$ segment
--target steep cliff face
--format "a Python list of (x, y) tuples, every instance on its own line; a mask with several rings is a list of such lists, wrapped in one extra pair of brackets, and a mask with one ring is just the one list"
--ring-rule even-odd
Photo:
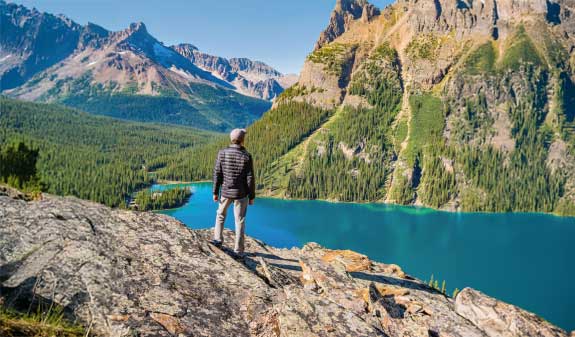
[[(219, 249), (208, 243), (210, 232), (190, 230), (174, 219), (161, 215), (114, 210), (89, 202), (46, 195), (39, 201), (27, 201), (18, 192), (0, 188), (0, 303), (18, 309), (37, 307), (39, 302), (63, 306), (68, 318), (76, 320), (97, 336), (176, 336), (180, 335), (219, 336), (429, 336), (491, 337), (500, 336), (567, 336), (566, 332), (519, 308), (499, 301), (467, 287), (454, 300), (404, 273), (398, 266), (371, 261), (368, 257), (351, 251), (330, 250), (311, 243), (300, 249), (277, 249), (251, 238), (247, 238), (248, 255), (243, 263), (229, 256), (229, 248)], [(225, 242), (233, 242), (232, 232), (225, 232)]]
[[(338, 1), (327, 29), (322, 33), (314, 51), (307, 58), (298, 82), (274, 103), (302, 102), (331, 111), (333, 115), (298, 147), (283, 155), (274, 166), (289, 171), (291, 176), (283, 185), (283, 191), (275, 186), (272, 194), (291, 197), (380, 201), (425, 205), (449, 209), (500, 211), (525, 210), (575, 214), (575, 171), (555, 160), (559, 152), (572, 159), (575, 152), (575, 57), (575, 24), (572, 1), (511, 0), (461, 1), (404, 1), (397, 2), (380, 11), (364, 1)], [(540, 181), (540, 189), (525, 183), (526, 179)], [(551, 162), (561, 165), (561, 173), (555, 169)]]

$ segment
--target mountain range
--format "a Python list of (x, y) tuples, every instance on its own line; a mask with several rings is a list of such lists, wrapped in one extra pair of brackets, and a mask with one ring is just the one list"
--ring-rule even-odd
[[(135, 120), (186, 124), (219, 131), (251, 123), (247, 144), (258, 167), (258, 193), (277, 197), (423, 205), (441, 209), (471, 211), (536, 211), (575, 215), (575, 0), (544, 1), (540, 0), (429, 1), (401, 0), (381, 10), (364, 0), (337, 0), (328, 24), (305, 61), (297, 82), (277, 96), (272, 89), (292, 80), (264, 64), (244, 59), (225, 59), (205, 54), (189, 43), (167, 47), (151, 36), (140, 22), (121, 32), (111, 32), (92, 24), (80, 26), (66, 19), (2, 2), (2, 32), (16, 32), (2, 35), (2, 83), (12, 83), (7, 95), (33, 100), (58, 102), (97, 113)], [(187, 148), (164, 158), (155, 173), (158, 179), (191, 181), (210, 178), (215, 154), (228, 140), (199, 147)], [(263, 114), (271, 102), (241, 95), (255, 90), (274, 101), (271, 110)]]
[[(312, 53), (307, 57), (298, 81), (275, 100), (273, 108), (250, 127), (248, 145), (259, 167), (259, 188), (261, 193), (280, 197), (348, 201), (372, 201), (430, 206), (443, 209), (473, 211), (539, 211), (575, 215), (575, 1), (571, 0), (485, 0), (481, 1), (461, 0), (400, 0), (380, 10), (365, 0), (338, 0), (328, 25), (321, 34)], [(214, 152), (223, 142), (187, 154), (158, 174), (174, 179), (209, 179)]]
[(168, 47), (151, 35), (143, 23), (133, 23), (125, 30), (112, 32), (92, 23), (83, 26), (62, 15), (54, 15), (27, 8), (23, 6), (0, 1), (1, 32), (0, 43), (0, 88), (3, 94), (20, 99), (47, 102), (56, 102), (82, 109), (88, 112), (128, 119), (189, 125), (207, 129), (222, 131), (235, 126), (246, 126), (261, 116), (270, 106), (272, 100), (298, 79), (293, 75), (284, 75), (266, 64), (244, 58), (227, 59), (206, 54), (189, 44)]

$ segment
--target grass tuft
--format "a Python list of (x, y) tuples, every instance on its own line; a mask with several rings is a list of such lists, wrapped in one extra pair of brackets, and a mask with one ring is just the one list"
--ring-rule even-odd
[(85, 336), (85, 331), (80, 325), (70, 322), (65, 317), (63, 307), (52, 303), (46, 307), (46, 305), (39, 304), (34, 313), (22, 313), (0, 306), (0, 336), (7, 337), (18, 337), (22, 336), (41, 337), (76, 337)]
[[(434, 276), (432, 273), (430, 280), (425, 282), (428, 286), (438, 291), (447, 296), (447, 292), (446, 281), (444, 280), (442, 281), (440, 286), (439, 280), (434, 278)], [(452, 292), (451, 298), (455, 298), (460, 291), (457, 287)]]

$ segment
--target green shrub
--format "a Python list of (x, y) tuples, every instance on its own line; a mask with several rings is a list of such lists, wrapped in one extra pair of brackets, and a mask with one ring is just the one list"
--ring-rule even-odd
[(370, 56), (369, 59), (375, 61), (380, 60), (384, 60), (388, 62), (393, 62), (396, 60), (397, 56), (397, 51), (386, 41), (378, 47), (375, 50)]
[(277, 97), (278, 102), (285, 102), (297, 97), (308, 95), (314, 93), (321, 93), (325, 91), (325, 89), (316, 87), (307, 88), (306, 86), (297, 83), (292, 86), (288, 88), (283, 92), (282, 92), (278, 98)]
[(0, 307), (0, 335), (7, 337), (34, 336), (41, 337), (47, 336), (54, 337), (82, 337), (87, 335), (83, 327), (65, 318), (63, 307), (55, 304), (43, 305), (40, 302), (34, 313), (24, 313), (4, 307)]
[(0, 181), (20, 190), (27, 192), (37, 192), (41, 191), (42, 187), (37, 174), (37, 162), (39, 153), (38, 149), (32, 149), (22, 142), (15, 144), (8, 144), (3, 146), (0, 142)]

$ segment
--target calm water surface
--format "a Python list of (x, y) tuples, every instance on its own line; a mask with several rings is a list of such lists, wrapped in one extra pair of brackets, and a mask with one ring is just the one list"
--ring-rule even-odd
[[(498, 298), (520, 306), (537, 314), (569, 331), (575, 329), (575, 218), (565, 218), (539, 214), (468, 214), (441, 212), (428, 209), (379, 204), (348, 204), (317, 201), (296, 201), (260, 198), (248, 210), (246, 233), (276, 247), (300, 247), (307, 242), (313, 241), (331, 249), (351, 249), (367, 255), (373, 260), (400, 265), (405, 272), (427, 281), (433, 274), (435, 279), (446, 280), (448, 290), (470, 286)], [(181, 208), (162, 212), (176, 218), (195, 229), (212, 227), (217, 206), (211, 199), (211, 183), (191, 184), (194, 193), (188, 204)], [(233, 215), (226, 222), (226, 228), (233, 228)], [(152, 187), (156, 189), (169, 188), (176, 185)]]

